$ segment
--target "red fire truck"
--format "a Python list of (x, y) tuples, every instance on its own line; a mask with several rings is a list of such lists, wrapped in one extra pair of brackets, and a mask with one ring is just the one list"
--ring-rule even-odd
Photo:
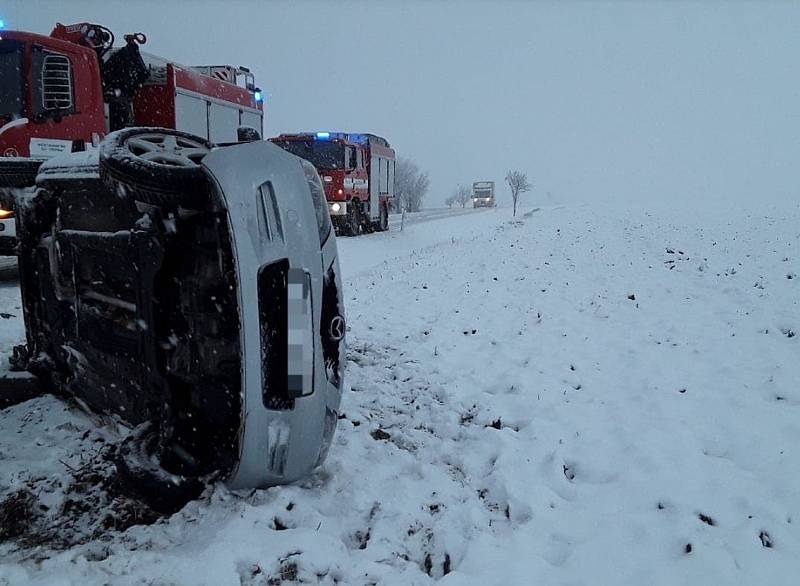
[(63, 153), (95, 148), (106, 133), (130, 126), (150, 126), (177, 129), (217, 142), (235, 142), (240, 126), (262, 130), (263, 108), (261, 94), (250, 71), (244, 67), (220, 66), (187, 67), (140, 51), (138, 47), (147, 41), (143, 33), (124, 35), (125, 45), (114, 49), (114, 34), (98, 24), (80, 23), (66, 26), (58, 23), (49, 36), (17, 31), (0, 31), (0, 187), (21, 187), (32, 183), (41, 160)]
[(269, 140), (290, 152), (307, 160), (313, 164), (322, 178), (332, 220), (337, 232), (355, 236), (361, 232), (384, 231), (388, 229), (388, 215), (395, 195), (395, 153), (386, 139), (372, 134), (361, 133), (317, 132), (316, 133), (284, 134)]

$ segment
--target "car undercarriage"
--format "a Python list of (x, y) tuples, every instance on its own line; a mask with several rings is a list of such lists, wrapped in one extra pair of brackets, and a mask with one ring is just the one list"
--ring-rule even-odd
[[(35, 186), (17, 189), (18, 265), (28, 343), (15, 349), (13, 367), (33, 373), (42, 389), (75, 400), (91, 412), (111, 416), (132, 429), (119, 451), (117, 470), (155, 509), (176, 510), (213, 478), (229, 481), (236, 487), (284, 483), (303, 476), (324, 460), (334, 432), (343, 383), (344, 323), (336, 246), (319, 177), (309, 164), (264, 140), (217, 147), (178, 131), (133, 128), (109, 136), (98, 151), (61, 156), (40, 166)], [(211, 168), (199, 164), (209, 154)]]
[(220, 206), (169, 211), (114, 194), (89, 168), (81, 179), (60, 175), (57, 169), (41, 173), (39, 187), (30, 191), (25, 205), (20, 207), (20, 277), (28, 323), (28, 369), (53, 386), (81, 399), (93, 410), (117, 414), (133, 425), (155, 420), (165, 427), (161, 435), (169, 447), (169, 468), (198, 474), (229, 469), (237, 451), (236, 433), (240, 424), (240, 374), (236, 285), (227, 223)]

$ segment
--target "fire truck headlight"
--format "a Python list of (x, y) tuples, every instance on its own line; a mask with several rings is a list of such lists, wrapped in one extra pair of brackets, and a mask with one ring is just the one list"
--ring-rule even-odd
[(323, 181), (326, 182), (332, 182), (333, 179), (332, 176), (323, 176)]
[(331, 209), (334, 213), (338, 213), (341, 209), (341, 205), (337, 202), (336, 202), (331, 205)]

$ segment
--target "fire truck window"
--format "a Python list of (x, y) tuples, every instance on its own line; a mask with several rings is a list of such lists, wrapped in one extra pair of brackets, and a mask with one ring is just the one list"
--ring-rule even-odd
[(364, 169), (363, 154), (360, 148), (356, 152), (357, 161), (357, 165), (356, 165), (358, 169)]
[(327, 240), (331, 230), (331, 222), (328, 208), (328, 204), (326, 199), (323, 186), (315, 167), (307, 161), (303, 160), (302, 165), (311, 194), (316, 216), (319, 232), (320, 245)]
[(0, 117), (7, 118), (16, 118), (24, 115), (25, 105), (22, 70), (22, 45), (12, 41), (4, 41), (0, 46), (0, 77), (3, 81), (0, 85)]
[(38, 82), (34, 86), (34, 114), (41, 114), (55, 112), (62, 114), (69, 114), (74, 112), (74, 90), (72, 65), (70, 59), (66, 56), (37, 49), (33, 51), (33, 64)]
[(277, 144), (286, 150), (310, 162), (319, 169), (334, 170), (339, 169), (343, 169), (345, 160), (344, 147), (340, 144), (322, 140), (299, 141), (295, 140), (277, 142)]
[(356, 152), (354, 148), (347, 146), (346, 149), (346, 153), (347, 169), (355, 169), (357, 166), (356, 156)]

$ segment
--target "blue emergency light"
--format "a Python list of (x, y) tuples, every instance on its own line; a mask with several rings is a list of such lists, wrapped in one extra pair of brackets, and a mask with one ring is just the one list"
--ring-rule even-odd
[(256, 102), (263, 102), (263, 95), (261, 91), (256, 91), (255, 90), (254, 95)]
[(5, 27), (5, 23), (3, 19), (1, 17), (0, 20), (0, 30), (3, 30)]
[(317, 131), (316, 136), (317, 139), (326, 140), (330, 138), (330, 133), (328, 132), (318, 132)]

